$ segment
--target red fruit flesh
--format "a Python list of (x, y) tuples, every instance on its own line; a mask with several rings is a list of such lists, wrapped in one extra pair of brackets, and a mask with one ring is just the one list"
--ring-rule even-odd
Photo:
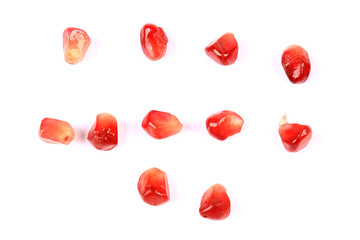
[(67, 145), (74, 139), (75, 135), (75, 134), (74, 130), (70, 124), (64, 121), (59, 120), (50, 118), (44, 118), (41, 123), (39, 133), (40, 138), (44, 141), (50, 143), (61, 143)]
[(142, 48), (143, 51), (146, 57), (153, 61), (161, 59), (165, 54), (167, 49), (167, 45), (168, 39), (163, 29), (153, 24), (145, 24), (142, 28), (140, 34), (140, 40)]
[(241, 117), (241, 116), (236, 113), (232, 111), (226, 110), (213, 114), (207, 118), (206, 122), (206, 126), (207, 130), (211, 136), (217, 139), (222, 141), (226, 139), (231, 136), (240, 132), (244, 123), (244, 121)]
[(96, 149), (105, 151), (110, 150), (117, 146), (118, 140), (118, 136), (117, 121), (115, 117), (110, 114), (106, 113), (100, 113), (102, 114), (98, 114), (95, 122), (89, 132), (87, 138), (88, 140)]
[(144, 117), (142, 124), (142, 128), (151, 136), (156, 139), (161, 139), (166, 138), (175, 134), (176, 134), (182, 130), (183, 125), (177, 118), (177, 117), (169, 113), (160, 111), (152, 110)]
[(151, 168), (142, 173), (137, 184), (138, 190), (143, 201), (149, 204), (154, 206), (162, 204), (168, 201), (170, 197), (168, 182), (166, 173), (157, 168)]
[(226, 189), (220, 184), (216, 184), (212, 186), (204, 193), (204, 194), (202, 198), (199, 210), (200, 215), (205, 218), (208, 218), (214, 220), (222, 220), (226, 218), (230, 215), (231, 205), (230, 200), (226, 192)]
[(280, 126), (278, 130), (280, 136), (283, 144), (286, 150), (290, 152), (295, 152), (299, 151), (307, 146), (312, 136), (312, 129), (307, 125), (296, 124), (298, 123), (291, 124), (287, 123), (285, 114), (280, 122)]
[(222, 65), (230, 65), (234, 63), (236, 61), (238, 53), (238, 44), (233, 34), (231, 33), (227, 33), (218, 39), (214, 41), (205, 48), (205, 51), (208, 56), (216, 62)]
[(71, 27), (66, 29), (65, 30), (63, 34), (63, 45), (64, 57), (67, 63), (72, 64), (76, 64), (82, 61), (84, 57), (91, 42), (90, 38), (86, 32), (84, 30), (76, 28)]
[(310, 73), (311, 67), (311, 65), (309, 57), (307, 51), (301, 47), (296, 45), (291, 45), (285, 49), (282, 55), (282, 65), (287, 76), (290, 81), (295, 84), (304, 83), (308, 78)]

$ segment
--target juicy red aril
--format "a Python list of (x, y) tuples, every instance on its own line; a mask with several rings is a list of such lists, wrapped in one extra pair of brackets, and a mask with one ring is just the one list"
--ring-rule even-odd
[(280, 125), (278, 131), (285, 149), (290, 152), (295, 152), (299, 151), (307, 146), (312, 136), (312, 129), (307, 125), (303, 125), (295, 123), (291, 124), (287, 122), (285, 114), (280, 121)]
[(87, 138), (88, 140), (96, 149), (105, 151), (113, 149), (117, 144), (118, 142), (118, 136), (117, 121), (115, 117), (110, 114), (106, 113), (102, 113), (97, 115), (96, 120), (89, 132)]
[(164, 203), (168, 201), (170, 197), (168, 182), (166, 173), (157, 168), (151, 168), (142, 173), (140, 177), (137, 185), (139, 193), (143, 201), (151, 205), (159, 205)]
[(50, 143), (61, 143), (67, 145), (74, 139), (75, 135), (74, 129), (72, 127), (68, 122), (63, 121), (51, 118), (44, 118), (41, 123), (39, 133), (40, 138), (44, 141)]
[(216, 184), (212, 186), (203, 194), (199, 210), (200, 215), (205, 218), (208, 218), (214, 220), (222, 220), (226, 218), (230, 215), (231, 205), (230, 200), (226, 192), (226, 189), (220, 184)]
[(161, 59), (165, 54), (167, 49), (167, 45), (168, 39), (163, 29), (153, 24), (145, 24), (142, 28), (140, 34), (140, 40), (142, 48), (143, 51), (146, 57), (153, 61)]
[(241, 117), (241, 116), (236, 113), (232, 111), (226, 110), (213, 114), (207, 118), (206, 123), (206, 127), (210, 135), (219, 140), (224, 140), (231, 136), (240, 132), (244, 123), (244, 121)]
[(88, 35), (84, 30), (76, 28), (71, 27), (64, 30), (63, 35), (63, 45), (64, 57), (67, 63), (72, 64), (76, 64), (82, 61), (84, 57), (91, 42), (91, 41)]
[(152, 110), (145, 116), (142, 122), (142, 128), (151, 136), (156, 139), (161, 139), (166, 138), (175, 134), (176, 134), (182, 130), (183, 125), (177, 118), (177, 117), (169, 113), (160, 111)]
[(301, 47), (296, 45), (291, 45), (285, 49), (282, 55), (282, 65), (287, 76), (290, 81), (295, 84), (304, 83), (308, 78), (310, 73), (311, 67), (311, 65), (309, 57), (307, 51)]
[(238, 53), (238, 44), (233, 34), (231, 33), (227, 33), (218, 39), (214, 41), (205, 48), (205, 51), (208, 56), (216, 62), (222, 65), (230, 65), (234, 63), (236, 61)]

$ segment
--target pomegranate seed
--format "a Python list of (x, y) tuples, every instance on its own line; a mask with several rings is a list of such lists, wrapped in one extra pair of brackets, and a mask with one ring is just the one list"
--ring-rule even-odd
[(41, 123), (39, 133), (40, 138), (44, 141), (50, 143), (61, 143), (67, 145), (74, 139), (75, 135), (74, 129), (72, 127), (68, 122), (63, 121), (51, 118), (44, 118)]
[(84, 57), (91, 42), (90, 38), (89, 37), (85, 31), (77, 28), (70, 27), (70, 28), (65, 29), (65, 30), (63, 34), (63, 48), (65, 61), (70, 64), (76, 64), (82, 61)]
[(156, 139), (161, 139), (166, 138), (175, 134), (176, 134), (182, 130), (183, 125), (177, 118), (177, 117), (169, 113), (160, 111), (152, 110), (144, 117), (142, 124), (142, 128), (151, 136)]
[(226, 218), (230, 215), (231, 205), (230, 200), (226, 192), (226, 189), (220, 184), (216, 184), (212, 186), (203, 194), (199, 210), (201, 216), (205, 218), (208, 218), (214, 220), (222, 220)]
[(110, 150), (117, 146), (118, 140), (118, 136), (117, 121), (115, 117), (108, 113), (102, 113), (97, 115), (96, 120), (89, 132), (87, 138), (88, 140), (96, 149), (105, 151)]
[(165, 54), (167, 49), (167, 45), (168, 39), (163, 29), (153, 24), (145, 24), (142, 28), (140, 34), (140, 40), (142, 48), (143, 51), (146, 57), (153, 61), (161, 59)]
[(205, 49), (206, 54), (212, 59), (216, 62), (222, 65), (230, 65), (234, 63), (235, 63), (238, 53), (238, 44), (233, 34), (231, 33), (227, 33), (223, 35), (223, 36), (209, 44)]
[(304, 83), (308, 78), (310, 73), (311, 67), (311, 65), (309, 57), (307, 51), (301, 47), (296, 45), (291, 45), (285, 49), (282, 55), (282, 65), (288, 78), (291, 82), (295, 84)]
[(211, 136), (221, 141), (226, 139), (231, 136), (240, 132), (245, 121), (241, 118), (242, 117), (233, 111), (225, 110), (224, 111), (218, 112), (208, 117), (206, 121), (206, 126), (208, 131)]
[(168, 182), (166, 173), (157, 168), (151, 168), (142, 173), (137, 184), (138, 190), (143, 201), (149, 204), (154, 206), (162, 204), (168, 201), (170, 197)]
[(286, 115), (285, 115), (281, 118), (280, 122), (280, 126), (278, 130), (280, 136), (283, 144), (286, 150), (290, 152), (296, 152), (306, 147), (310, 140), (312, 136), (312, 129), (307, 125), (303, 125), (295, 123), (296, 124), (289, 124), (286, 119)]

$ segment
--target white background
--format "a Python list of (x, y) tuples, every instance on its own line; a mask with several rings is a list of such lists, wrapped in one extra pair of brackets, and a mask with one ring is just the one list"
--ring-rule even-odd
[[(0, 164), (0, 239), (75, 240), (108, 239), (243, 239), (247, 240), (324, 239), (360, 240), (360, 220), (359, 91), (360, 15), (355, 1), (158, 1), (40, 1), (1, 1), (0, 6), (0, 107), (1, 111)], [(171, 200), (164, 205), (153, 207), (142, 202), (136, 187), (140, 173), (151, 167), (157, 167), (168, 173)], [(87, 142), (86, 136), (97, 114), (108, 111), (117, 118), (119, 126), (119, 146), (108, 152), (98, 151)], [(306, 84), (294, 85), (288, 81), (280, 63), (282, 51), (290, 44), (302, 45), (308, 52), (313, 66)], [(201, 198), (206, 189), (217, 182), (226, 187), (232, 204), (231, 216), (223, 221), (210, 221), (197, 214)], [(168, 139), (154, 140), (141, 129), (142, 118), (152, 109), (171, 112), (185, 125), (182, 132)], [(222, 142), (210, 137), (205, 128), (205, 120), (211, 114), (224, 109), (233, 110), (242, 116), (245, 122), (241, 133)], [(279, 120), (285, 112), (289, 121), (311, 125), (314, 136), (305, 149), (297, 153), (287, 153), (277, 133)], [(88, 32), (92, 42), (83, 62), (72, 67), (63, 60), (62, 33), (66, 27), (78, 27)], [(142, 52), (139, 39), (140, 29), (146, 23), (154, 23), (164, 29), (169, 39), (167, 55), (158, 62), (150, 62)], [(41, 120), (46, 117), (56, 118), (70, 122), (76, 131), (76, 138), (69, 146), (48, 144), (39, 140), (38, 133)], [(226, 32), (233, 32), (240, 46), (236, 64), (221, 67), (206, 56), (203, 48)]]

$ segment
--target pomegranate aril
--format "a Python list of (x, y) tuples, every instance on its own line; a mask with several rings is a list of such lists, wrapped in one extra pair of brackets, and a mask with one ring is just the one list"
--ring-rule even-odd
[(218, 39), (209, 44), (205, 49), (206, 54), (212, 59), (216, 62), (222, 65), (230, 65), (234, 63), (236, 61), (238, 53), (238, 44), (233, 34), (231, 33), (226, 33)]
[(290, 152), (297, 152), (306, 147), (308, 144), (312, 136), (312, 131), (311, 127), (307, 125), (303, 125), (295, 123), (291, 124), (287, 122), (285, 114), (281, 119), (280, 124), (278, 131), (285, 149)]
[(88, 140), (96, 149), (105, 151), (113, 149), (118, 143), (118, 133), (117, 122), (116, 118), (112, 115), (108, 113), (102, 113), (97, 115), (96, 120), (89, 132), (87, 138)]
[(218, 112), (208, 117), (206, 121), (206, 127), (209, 134), (213, 137), (217, 139), (222, 141), (226, 139), (231, 136), (240, 132), (245, 121), (241, 118), (242, 117), (233, 111), (225, 110), (224, 111)]
[(161, 139), (166, 138), (175, 134), (176, 134), (182, 130), (183, 125), (177, 118), (177, 117), (169, 113), (155, 110), (152, 110), (145, 116), (142, 122), (142, 128), (151, 136), (156, 139)]
[(203, 194), (203, 196), (200, 205), (199, 212), (202, 217), (214, 220), (222, 220), (226, 218), (230, 215), (231, 207), (230, 199), (229, 198), (226, 191), (225, 187), (220, 184), (216, 184), (212, 186)]
[(140, 33), (140, 41), (142, 49), (146, 57), (153, 61), (161, 59), (165, 55), (167, 48), (168, 39), (163, 29), (153, 24), (148, 23), (143, 26)]
[(41, 123), (39, 133), (40, 138), (44, 141), (50, 143), (61, 143), (67, 145), (74, 139), (75, 135), (74, 129), (72, 127), (69, 123), (61, 120), (50, 118), (44, 118)]
[(311, 67), (311, 65), (309, 57), (307, 51), (300, 46), (296, 45), (291, 45), (285, 49), (282, 55), (282, 60), (281, 58), (282, 65), (287, 76), (290, 81), (295, 84), (304, 83), (308, 78), (310, 73)]
[(75, 28), (71, 27), (64, 30), (63, 35), (63, 48), (65, 61), (70, 64), (76, 64), (82, 61), (86, 53), (91, 42), (91, 40), (87, 33), (83, 30), (78, 28)]
[(167, 174), (161, 170), (157, 168), (150, 168), (141, 174), (137, 185), (139, 193), (144, 202), (148, 204), (156, 206), (162, 204), (166, 202), (170, 199), (170, 195), (168, 183)]

